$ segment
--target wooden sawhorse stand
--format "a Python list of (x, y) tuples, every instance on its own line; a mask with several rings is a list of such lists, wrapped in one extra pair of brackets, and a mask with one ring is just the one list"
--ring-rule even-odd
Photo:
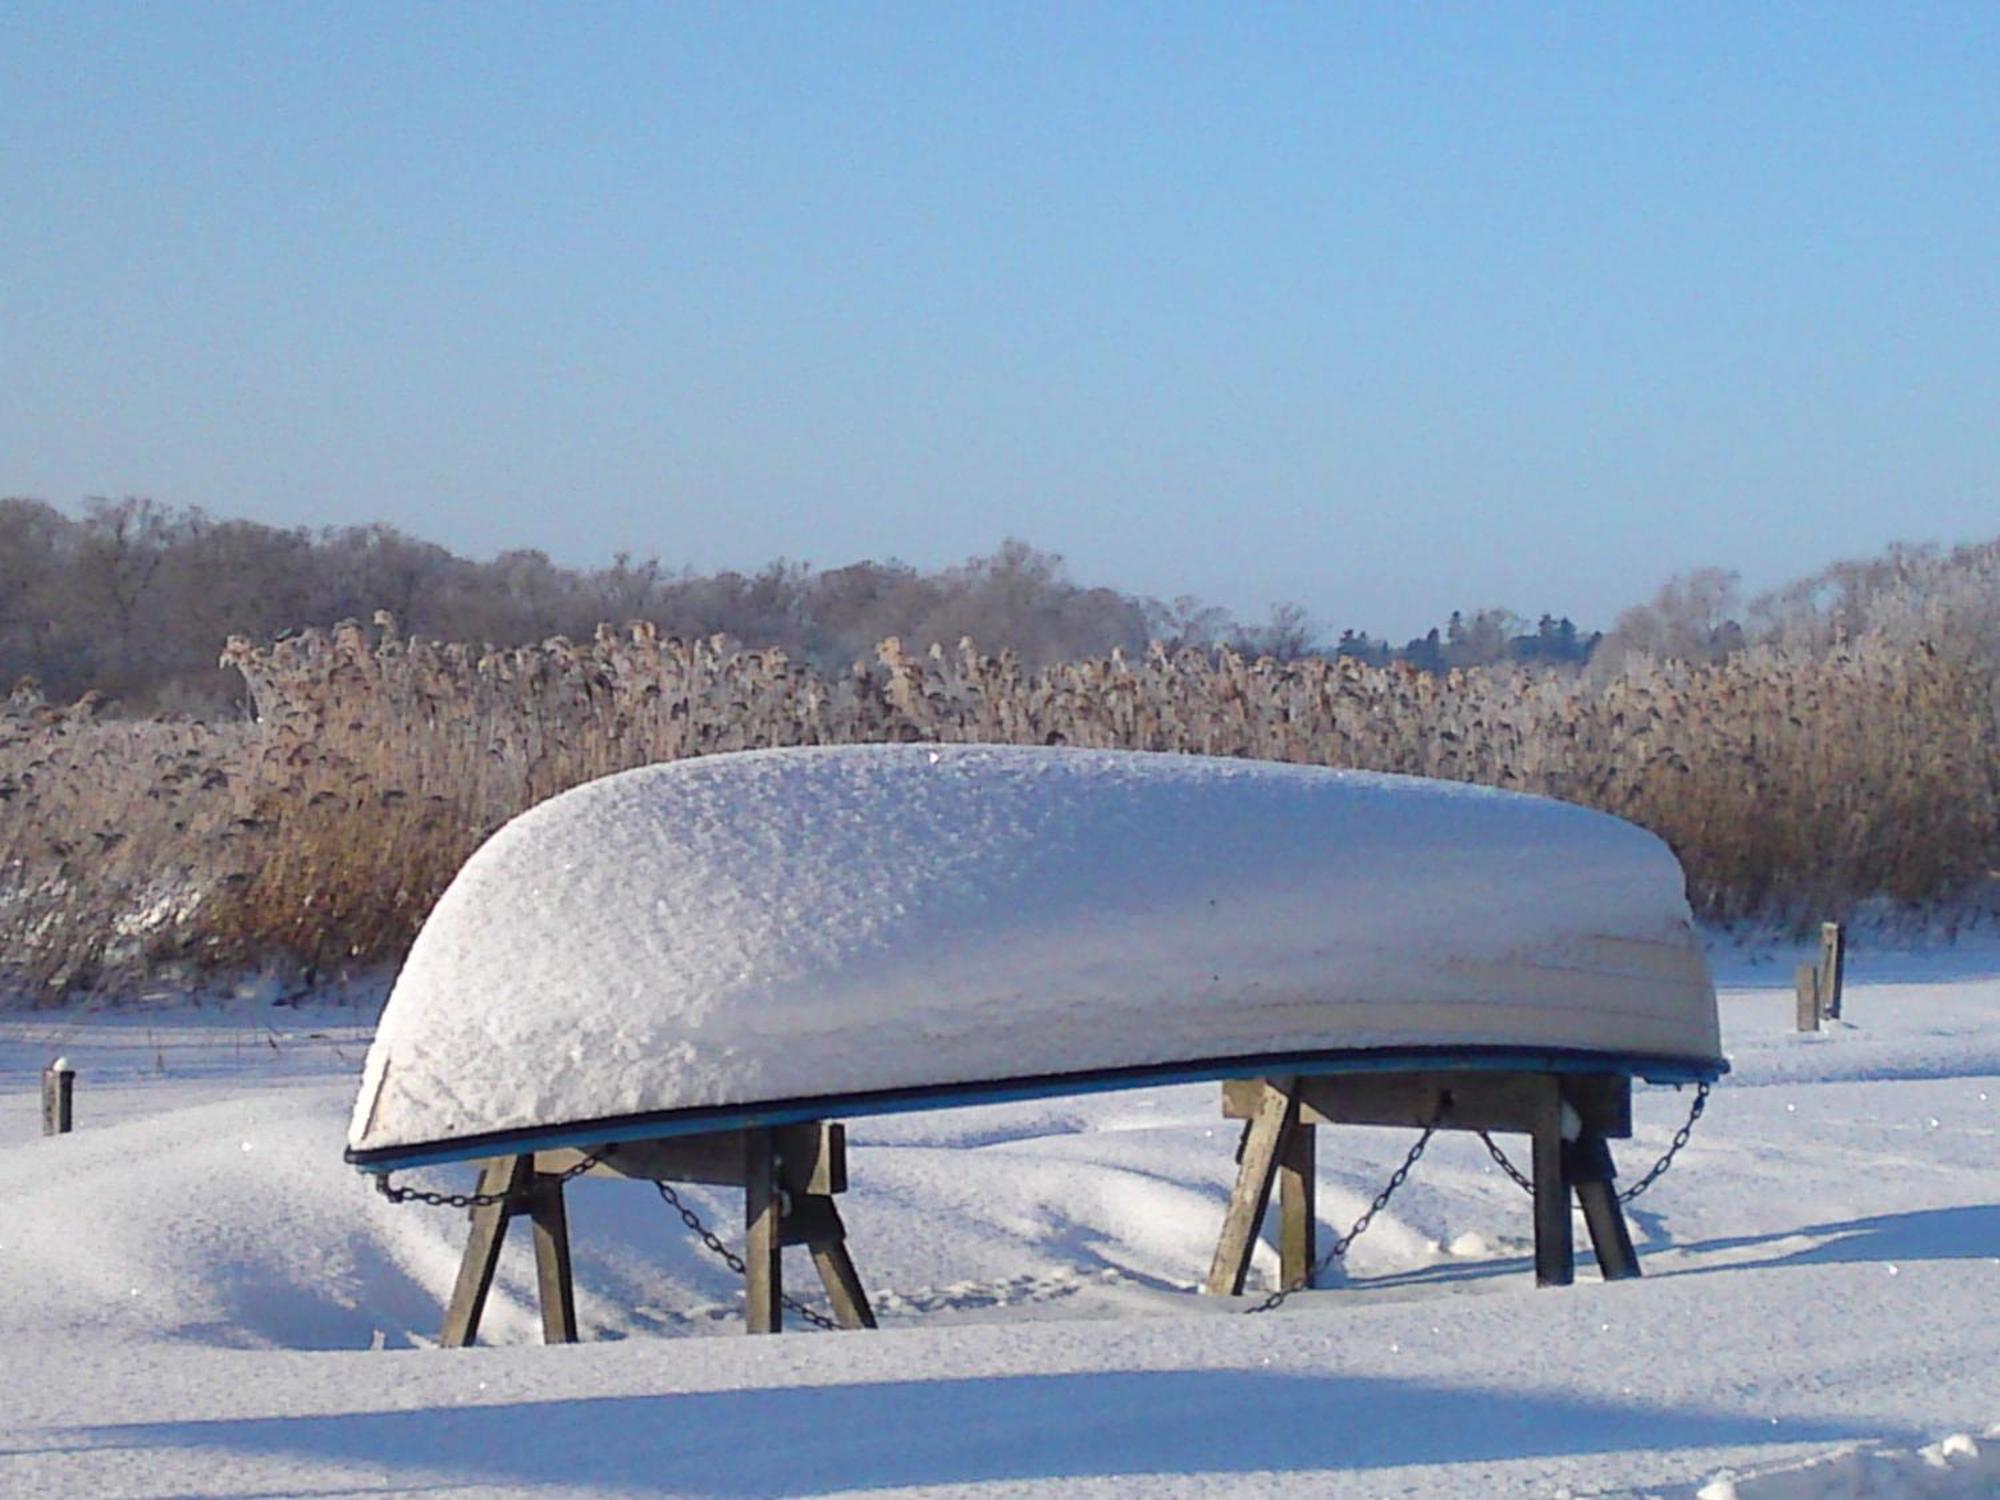
[(1569, 1285), (1575, 1276), (1571, 1195), (1581, 1204), (1598, 1264), (1606, 1281), (1636, 1277), (1641, 1271), (1617, 1196), (1608, 1140), (1631, 1137), (1630, 1079), (1622, 1076), (1441, 1071), (1416, 1073), (1372, 1073), (1238, 1080), (1223, 1084), (1223, 1116), (1247, 1121), (1239, 1150), (1239, 1171), (1204, 1291), (1212, 1295), (1241, 1295), (1275, 1177), (1280, 1187), (1281, 1287), (1300, 1285), (1316, 1265), (1316, 1125), (1355, 1124), (1528, 1134), (1532, 1139), (1536, 1279), (1539, 1286)]
[[(876, 1321), (847, 1248), (845, 1230), (834, 1200), (847, 1186), (845, 1135), (841, 1125), (817, 1122), (620, 1143), (584, 1175), (745, 1188), (747, 1332), (774, 1333), (782, 1329), (782, 1248), (801, 1243), (809, 1247), (841, 1328), (873, 1328)], [(474, 1343), (509, 1222), (523, 1213), (532, 1221), (544, 1342), (576, 1342), (578, 1335), (562, 1176), (588, 1153), (565, 1148), (491, 1159), (483, 1165), (478, 1194), (505, 1194), (503, 1202), (470, 1209), (471, 1231), (445, 1318), (441, 1342), (447, 1348)]]

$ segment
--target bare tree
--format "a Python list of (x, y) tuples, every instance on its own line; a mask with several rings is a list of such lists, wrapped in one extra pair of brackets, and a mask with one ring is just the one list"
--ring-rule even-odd
[(1145, 605), (1147, 625), (1151, 638), (1158, 641), (1169, 650), (1211, 646), (1228, 639), (1239, 627), (1229, 611), (1219, 606), (1211, 605), (1191, 594), (1181, 594), (1168, 601), (1148, 600)]
[(1711, 566), (1671, 578), (1649, 602), (1622, 612), (1598, 654), (1605, 669), (1613, 668), (1633, 653), (1642, 653), (1659, 658), (1698, 661), (1714, 660), (1744, 646), (1746, 637), (1739, 620), (1741, 612), (1740, 579), (1736, 572)]
[(24, 499), (0, 499), (0, 670), (10, 680), (28, 674), (46, 679), (57, 664), (56, 594), (68, 562), (64, 554), (72, 543), (76, 526), (47, 505)]
[(1238, 627), (1233, 634), (1232, 643), (1237, 650), (1248, 656), (1272, 658), (1279, 661), (1294, 661), (1312, 654), (1317, 632), (1305, 608), (1295, 602), (1282, 602), (1271, 606), (1266, 624), (1256, 627)]
[(1490, 665), (1509, 659), (1512, 654), (1511, 646), (1523, 623), (1512, 611), (1497, 606), (1476, 610), (1470, 617), (1455, 611), (1447, 624), (1443, 652), (1444, 664), (1450, 668)]

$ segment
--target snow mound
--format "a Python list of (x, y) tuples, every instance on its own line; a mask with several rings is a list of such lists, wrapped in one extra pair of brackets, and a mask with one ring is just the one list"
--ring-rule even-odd
[(2000, 1425), (1989, 1429), (1983, 1442), (1963, 1432), (1912, 1451), (1883, 1448), (1847, 1449), (1746, 1477), (1725, 1471), (1698, 1489), (1696, 1500), (1944, 1500), (1948, 1497), (1990, 1497), (2000, 1492)]
[(1053, 1079), (1101, 1070), (1342, 1050), (1555, 1048), (1717, 1065), (1715, 1001), (1674, 858), (1656, 838), (1618, 819), (1549, 800), (1421, 780), (1244, 761), (1106, 751), (908, 745), (749, 752), (648, 767), (580, 787), (515, 819), (473, 856), (436, 906), (399, 977), (369, 1056), (348, 1142), (375, 1164), (417, 1147), (476, 1143), (498, 1132), (835, 1098), (914, 1088)]

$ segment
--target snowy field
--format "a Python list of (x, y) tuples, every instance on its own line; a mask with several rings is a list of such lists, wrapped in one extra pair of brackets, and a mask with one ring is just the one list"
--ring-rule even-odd
[[(460, 1214), (382, 1201), (339, 1157), (368, 1033), (365, 1010), (247, 1004), (0, 1020), (0, 1493), (31, 1495), (1175, 1494), (1849, 1496), (2000, 1495), (2000, 946), (1854, 955), (1845, 1027), (1816, 1038), (1791, 1034), (1790, 954), (1757, 965), (1720, 953), (1725, 1044), (1735, 1064), (1677, 1169), (1633, 1208), (1645, 1280), (1605, 1286), (1584, 1261), (1573, 1289), (1532, 1287), (1528, 1202), (1469, 1137), (1440, 1137), (1399, 1198), (1325, 1287), (1261, 1318), (1198, 1295), (1233, 1167), (1215, 1087), (1187, 1087), (854, 1123), (847, 1215), (855, 1255), (884, 1323), (880, 1332), (744, 1338), (735, 1283), (643, 1186), (589, 1181), (570, 1190), (584, 1345), (545, 1350), (536, 1339), (525, 1229), (519, 1229), (477, 1351), (429, 1349), (465, 1225)], [(1322, 1235), (1345, 1228), (1408, 1148), (1407, 1133), (1346, 1129), (1321, 1132)], [(1659, 1152), (1686, 1112), (1686, 1095), (1647, 1090), (1620, 1163), (1629, 1179)], [(36, 1075), (59, 1052), (80, 1069), (77, 1133), (40, 1139)], [(729, 1240), (740, 1238), (738, 1203), (689, 1190)], [(790, 1289), (817, 1293), (803, 1251), (792, 1251)], [(470, 1187), (464, 1168), (423, 1174), (433, 1186)]]

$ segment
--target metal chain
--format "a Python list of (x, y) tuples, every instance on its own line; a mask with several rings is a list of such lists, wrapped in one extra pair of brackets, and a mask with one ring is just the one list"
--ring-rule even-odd
[[(1702, 1082), (1698, 1086), (1687, 1120), (1676, 1132), (1666, 1152), (1629, 1188), (1618, 1195), (1618, 1203), (1629, 1203), (1645, 1192), (1668, 1172), (1680, 1152), (1689, 1142), (1693, 1128), (1702, 1117), (1712, 1090), (1711, 1083)], [(1529, 1194), (1533, 1192), (1533, 1181), (1518, 1169), (1484, 1130), (1478, 1135), (1494, 1161), (1513, 1182)]]
[[(747, 1264), (721, 1240), (680, 1197), (669, 1183), (657, 1179), (652, 1182), (662, 1200), (678, 1214), (685, 1226), (699, 1238), (708, 1250), (724, 1262), (739, 1276), (747, 1276)], [(838, 1325), (833, 1319), (781, 1292), (780, 1298), (784, 1306), (823, 1330), (838, 1330)]]
[(1515, 1166), (1487, 1131), (1481, 1130), (1476, 1133), (1492, 1159), (1513, 1182), (1524, 1191), (1533, 1194), (1533, 1182)]
[[(518, 1193), (443, 1193), (393, 1185), (387, 1172), (375, 1178), (376, 1189), (392, 1203), (414, 1202), (430, 1206), (466, 1209), (500, 1206), (523, 1195)], [(583, 1175), (613, 1153), (615, 1146), (607, 1146), (599, 1152), (588, 1154), (560, 1174), (536, 1174), (550, 1176), (559, 1187)]]
[[(414, 1202), (431, 1206), (466, 1209), (500, 1206), (521, 1195), (506, 1193), (445, 1193), (394, 1185), (386, 1172), (375, 1179), (378, 1191), (392, 1203)], [(748, 1274), (744, 1261), (732, 1251), (700, 1220), (668, 1183), (654, 1179), (653, 1184), (664, 1202), (676, 1211), (689, 1229), (698, 1235), (706, 1247), (740, 1275)], [(607, 1146), (601, 1151), (587, 1155), (560, 1174), (550, 1174), (559, 1186), (583, 1175), (613, 1153), (615, 1146)], [(780, 1294), (784, 1306), (822, 1329), (835, 1330), (839, 1327), (833, 1319), (785, 1294)]]
[[(1399, 1191), (1426, 1150), (1442, 1119), (1442, 1110), (1424, 1130), (1403, 1161), (1371, 1203), (1303, 1279), (1275, 1291), (1245, 1313), (1254, 1314), (1276, 1310), (1295, 1292), (1304, 1289), (1347, 1253)], [(499, 1206), (518, 1195), (507, 1193), (442, 1193), (394, 1185), (386, 1172), (375, 1179), (378, 1191), (392, 1203), (415, 1202), (431, 1206), (464, 1209)], [(1620, 1203), (1629, 1203), (1645, 1192), (1670, 1170), (1704, 1112), (1713, 1085), (1699, 1083), (1687, 1120), (1676, 1132), (1666, 1152), (1630, 1188), (1617, 1196)], [(653, 1180), (657, 1193), (708, 1249), (739, 1275), (747, 1275), (747, 1265), (709, 1228), (666, 1181)], [(1495, 1163), (1515, 1184), (1532, 1194), (1533, 1182), (1514, 1165), (1485, 1130), (1477, 1134)], [(616, 1150), (611, 1146), (587, 1155), (554, 1178), (559, 1186), (583, 1175)], [(782, 1304), (821, 1329), (836, 1330), (835, 1320), (783, 1293)]]
[(1349, 1229), (1302, 1278), (1273, 1292), (1260, 1303), (1245, 1310), (1247, 1315), (1269, 1312), (1281, 1306), (1291, 1294), (1307, 1287), (1328, 1269), (1334, 1261), (1345, 1256), (1352, 1244), (1361, 1237), (1406, 1181), (1439, 1127), (1444, 1111), (1441, 1107), (1384, 1187)]
[(1693, 1129), (1704, 1113), (1712, 1088), (1710, 1083), (1702, 1082), (1698, 1086), (1687, 1120), (1675, 1134), (1668, 1149), (1644, 1175), (1617, 1198), (1620, 1203), (1629, 1203), (1647, 1190), (1671, 1168), (1677, 1156), (1688, 1143)]

